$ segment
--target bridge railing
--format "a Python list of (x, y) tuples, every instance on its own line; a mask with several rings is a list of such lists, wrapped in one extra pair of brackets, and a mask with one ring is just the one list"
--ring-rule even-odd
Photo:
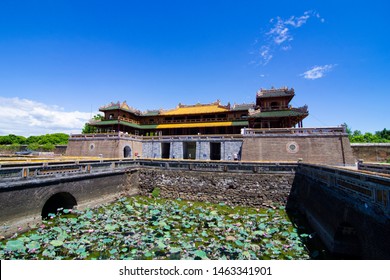
[(323, 187), (343, 192), (349, 196), (361, 202), (360, 206), (365, 207), (373, 206), (377, 209), (381, 209), (386, 216), (390, 218), (390, 177), (386, 177), (372, 174), (360, 173), (355, 171), (308, 164), (300, 164), (297, 170), (297, 172), (309, 177), (313, 180), (318, 182)]
[(120, 168), (116, 167), (112, 162), (108, 161), (109, 162), (83, 162), (85, 163), (76, 162), (68, 164), (48, 163), (44, 163), (40, 165), (34, 164), (29, 164), (23, 165), (19, 167), (0, 167), (0, 183), (5, 182), (10, 180), (14, 180), (32, 178), (37, 178), (59, 176), (68, 176), (74, 174), (82, 174), (91, 173), (106, 172), (114, 170), (119, 170)]
[(203, 161), (181, 160), (177, 161), (163, 160), (143, 160), (141, 159), (136, 161), (138, 166), (147, 167), (157, 167), (172, 170), (184, 170), (205, 171), (228, 172), (245, 172), (249, 173), (266, 172), (295, 172), (297, 165), (296, 163), (261, 163), (239, 162), (225, 161), (227, 162), (219, 161)]
[(361, 161), (359, 161), (358, 164), (358, 170), (362, 170), (367, 171), (379, 173), (390, 174), (390, 164), (386, 164), (368, 163), (364, 163)]
[(0, 183), (9, 180), (14, 180), (30, 178), (38, 178), (54, 176), (68, 176), (74, 174), (81, 174), (105, 172), (116, 171), (125, 171), (131, 168), (161, 168), (171, 170), (184, 170), (205, 171), (228, 172), (236, 172), (259, 173), (264, 172), (268, 173), (277, 172), (287, 172), (294, 173), (297, 167), (297, 163), (254, 163), (211, 161), (199, 161), (185, 160), (177, 161), (167, 160), (125, 159), (123, 160), (96, 160), (62, 163), (55, 162), (38, 164), (36, 163), (28, 163), (20, 165), (12, 164), (0, 167)]

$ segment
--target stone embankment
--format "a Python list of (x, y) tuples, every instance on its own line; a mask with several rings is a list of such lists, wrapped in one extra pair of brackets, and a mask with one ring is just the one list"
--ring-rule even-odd
[(243, 205), (255, 207), (265, 206), (269, 206), (275, 203), (285, 204), (289, 196), (291, 187), (294, 179), (294, 173), (289, 173), (269, 174), (265, 173), (259, 174), (215, 172), (186, 172), (156, 169), (141, 169), (139, 172), (139, 188), (140, 194), (149, 195), (154, 188), (159, 188), (161, 197), (174, 199), (179, 198), (197, 201), (207, 201), (216, 203), (223, 202), (230, 205)]

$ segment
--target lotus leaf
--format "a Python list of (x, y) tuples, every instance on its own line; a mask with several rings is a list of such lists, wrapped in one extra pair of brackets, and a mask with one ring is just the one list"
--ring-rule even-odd
[(24, 242), (21, 240), (16, 239), (18, 240), (11, 240), (6, 243), (6, 250), (9, 251), (16, 251), (21, 252), (25, 251), (25, 250)]
[(207, 256), (206, 252), (205, 252), (202, 250), (196, 250), (194, 253), (195, 256), (200, 258), (203, 259), (208, 259)]
[(63, 241), (61, 240), (53, 240), (49, 243), (53, 246), (56, 247), (62, 246), (63, 245)]
[[(182, 201), (181, 199), (172, 201), (159, 198), (137, 197), (121, 198), (116, 203), (105, 205), (99, 208), (82, 211), (73, 210), (72, 214), (59, 216), (44, 223), (46, 226), (15, 240), (4, 241), (0, 251), (0, 258), (14, 257), (27, 258), (47, 258), (51, 259), (70, 258), (107, 259), (208, 259), (248, 259), (293, 258), (308, 258), (307, 253), (299, 238), (308, 239), (308, 235), (304, 233), (299, 235), (285, 214), (285, 209), (259, 210), (242, 207), (231, 207), (222, 203), (218, 205), (207, 203)], [(40, 247), (44, 251), (39, 253)]]
[(112, 231), (116, 230), (118, 227), (117, 225), (109, 224), (108, 223), (105, 227), (105, 230)]
[(27, 248), (31, 250), (35, 250), (40, 248), (40, 243), (36, 241), (32, 241), (26, 245)]

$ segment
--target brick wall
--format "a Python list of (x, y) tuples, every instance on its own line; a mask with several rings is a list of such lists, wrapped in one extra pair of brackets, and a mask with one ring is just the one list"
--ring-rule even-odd
[(242, 154), (242, 161), (297, 161), (301, 159), (305, 162), (329, 164), (355, 164), (355, 160), (352, 154), (348, 138), (347, 136), (331, 135), (312, 136), (304, 135), (287, 135), (271, 136), (267, 135), (265, 136), (245, 137), (243, 141)]
[(82, 140), (78, 139), (74, 140), (70, 139), (68, 145), (65, 156), (76, 156), (97, 157), (101, 156), (105, 158), (124, 158), (124, 149), (127, 145), (131, 150), (130, 157), (135, 159), (136, 155), (142, 157), (142, 144), (140, 141), (134, 140), (112, 139), (108, 138), (102, 139), (89, 139), (87, 138)]
[(351, 146), (353, 153), (354, 157), (357, 159), (362, 159), (363, 161), (374, 162), (385, 162), (390, 159), (390, 143), (352, 143)]

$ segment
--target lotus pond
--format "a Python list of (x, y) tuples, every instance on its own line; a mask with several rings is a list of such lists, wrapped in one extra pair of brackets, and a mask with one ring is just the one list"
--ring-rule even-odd
[(311, 237), (308, 233), (298, 233), (298, 230), (289, 219), (283, 206), (275, 206), (265, 209), (228, 206), (222, 203), (216, 204), (176, 200), (167, 200), (154, 197), (122, 197), (114, 203), (82, 211), (64, 209), (43, 222), (39, 228), (0, 242), (0, 259), (144, 259), (261, 259), (309, 259), (310, 255), (303, 241)]

